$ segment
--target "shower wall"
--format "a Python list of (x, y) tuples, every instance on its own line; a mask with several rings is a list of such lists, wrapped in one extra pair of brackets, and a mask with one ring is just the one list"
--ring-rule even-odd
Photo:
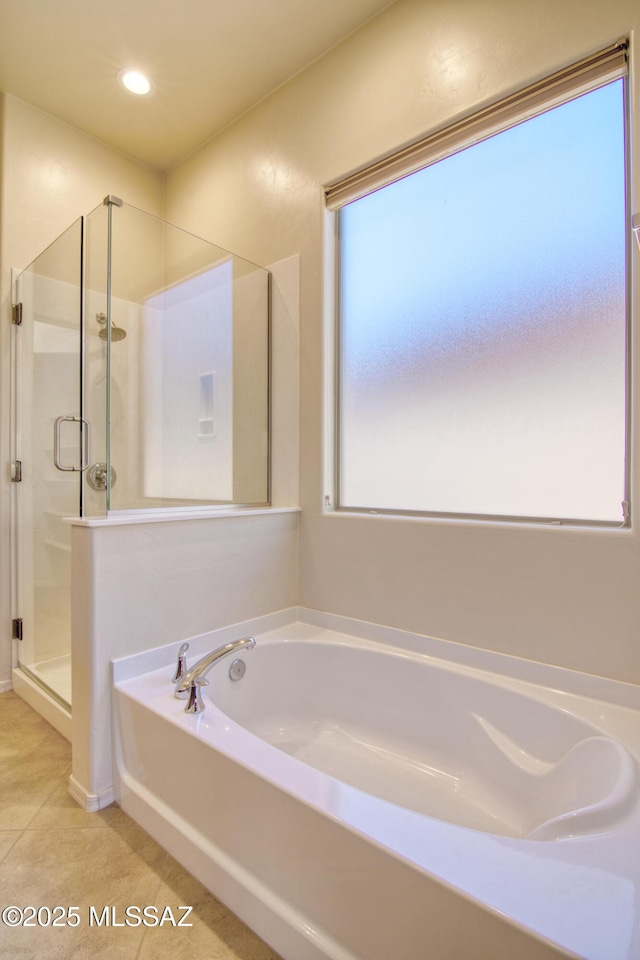
[[(229, 261), (151, 298), (142, 307), (141, 323), (142, 347), (140, 354), (142, 419), (138, 423), (143, 463), (142, 497), (172, 500), (233, 501), (233, 378), (232, 373), (233, 347), (232, 265)], [(180, 376), (194, 389), (175, 392), (168, 386)], [(216, 317), (216, 324), (209, 322), (212, 315)]]

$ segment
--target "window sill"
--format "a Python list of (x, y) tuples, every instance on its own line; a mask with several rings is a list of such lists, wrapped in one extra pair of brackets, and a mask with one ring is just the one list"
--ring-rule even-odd
[(405, 512), (388, 510), (377, 510), (365, 508), (339, 507), (341, 508), (324, 508), (323, 515), (327, 517), (363, 518), (414, 523), (426, 523), (498, 529), (559, 530), (590, 533), (603, 532), (630, 533), (632, 529), (631, 521), (594, 521), (574, 519), (564, 519), (560, 520), (541, 518), (463, 514)]

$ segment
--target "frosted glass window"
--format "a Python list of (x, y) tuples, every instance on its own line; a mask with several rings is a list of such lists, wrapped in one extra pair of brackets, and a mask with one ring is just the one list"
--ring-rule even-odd
[(622, 521), (625, 495), (626, 336), (625, 123), (623, 80), (617, 80), (543, 113), (345, 206), (340, 212), (339, 505), (350, 508), (613, 522)]

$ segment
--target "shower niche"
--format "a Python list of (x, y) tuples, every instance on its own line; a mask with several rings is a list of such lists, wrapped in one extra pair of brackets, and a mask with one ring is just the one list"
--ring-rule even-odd
[(13, 538), (12, 603), (19, 675), (43, 691), (66, 712), (71, 709), (70, 615), (71, 551), (69, 517), (102, 518), (178, 510), (185, 515), (207, 509), (269, 504), (269, 271), (110, 196), (99, 207), (76, 222), (16, 278), (12, 335), (12, 520)]

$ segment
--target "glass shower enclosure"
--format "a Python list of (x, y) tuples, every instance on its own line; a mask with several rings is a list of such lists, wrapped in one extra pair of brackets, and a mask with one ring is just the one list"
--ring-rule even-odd
[(12, 507), (13, 513), (12, 614), (17, 651), (14, 661), (21, 676), (70, 714), (72, 699), (71, 622), (71, 517), (99, 518), (177, 509), (181, 515), (230, 506), (267, 505), (269, 498), (269, 271), (109, 196), (98, 208), (75, 222), (16, 278), (12, 354)]

